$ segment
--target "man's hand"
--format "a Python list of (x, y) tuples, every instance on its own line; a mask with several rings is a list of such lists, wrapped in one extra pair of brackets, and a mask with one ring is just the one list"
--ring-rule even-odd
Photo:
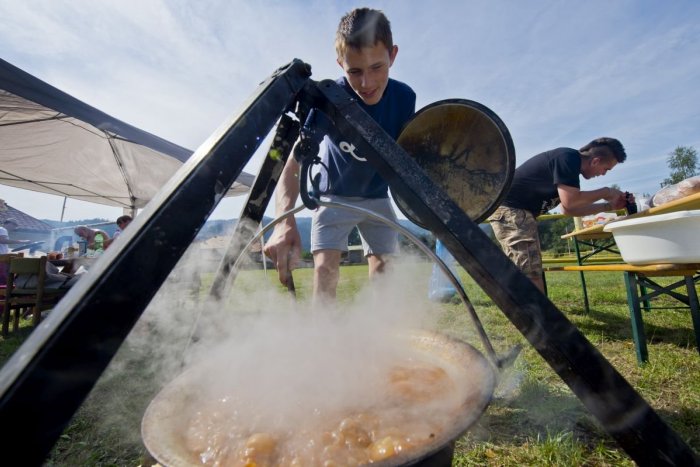
[(617, 210), (625, 208), (627, 203), (626, 194), (619, 190), (612, 188), (608, 187), (609, 194), (603, 198), (611, 205), (612, 209)]
[(16, 240), (10, 239), (6, 236), (2, 236), (1, 238), (0, 236), (0, 243), (10, 245), (17, 245), (35, 243), (33, 242), (35, 241), (26, 239), (27, 240)]
[(288, 271), (296, 267), (300, 259), (301, 247), (301, 238), (294, 218), (281, 222), (275, 226), (273, 233), (270, 239), (265, 245), (264, 252), (273, 262), (278, 272), (279, 279), (282, 284), (287, 286)]

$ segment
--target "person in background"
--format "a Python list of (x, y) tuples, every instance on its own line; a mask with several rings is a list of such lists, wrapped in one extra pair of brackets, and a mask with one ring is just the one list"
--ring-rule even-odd
[[(8, 254), (10, 251), (9, 245), (26, 244), (31, 242), (28, 240), (13, 240), (9, 238), (9, 233), (17, 229), (19, 223), (13, 218), (6, 218), (0, 226), (0, 254)], [(7, 264), (3, 263), (0, 263), (0, 285), (5, 285), (7, 280)]]
[(9, 245), (13, 245), (24, 244), (30, 243), (30, 240), (13, 240), (9, 238), (9, 233), (17, 229), (18, 223), (16, 219), (12, 218), (5, 219), (0, 227), (0, 254), (7, 254), (10, 250)]
[(79, 226), (74, 229), (74, 233), (87, 242), (87, 248), (95, 250), (95, 236), (100, 233), (103, 237), (103, 242), (107, 243), (110, 239), (110, 236), (104, 231), (100, 229), (93, 229), (83, 225), (84, 226)]
[(604, 175), (618, 164), (625, 161), (626, 155), (623, 145), (614, 138), (603, 137), (594, 140), (580, 149), (558, 148), (534, 156), (516, 169), (510, 189), (503, 203), (489, 218), (494, 233), (504, 252), (539, 289), (544, 292), (544, 286), (541, 250), (536, 218), (560, 204), (562, 213), (571, 216), (583, 216), (625, 208), (627, 201), (626, 194), (619, 190), (608, 187), (587, 191), (580, 190), (580, 176), (589, 179)]
[[(410, 86), (389, 78), (389, 70), (397, 56), (398, 48), (394, 43), (389, 21), (381, 11), (367, 8), (358, 8), (344, 15), (338, 26), (335, 43), (337, 61), (345, 75), (336, 81), (395, 140), (403, 126), (415, 112), (416, 95)], [(364, 215), (337, 208), (321, 207), (313, 213), (311, 248), (314, 259), (313, 299), (315, 304), (331, 303), (335, 300), (342, 251), (347, 251), (348, 236), (354, 227), (358, 227), (369, 266), (370, 278), (386, 269), (389, 255), (395, 254), (398, 244), (398, 234), (391, 228)], [(397, 219), (388, 196), (388, 185), (367, 161), (346, 153), (326, 134), (321, 145), (320, 157), (329, 170), (321, 184), (327, 188), (320, 198), (325, 201), (338, 201), (367, 209), (392, 220)], [(287, 285), (288, 272), (300, 258), (301, 240), (295, 219), (289, 216), (277, 225), (264, 251), (275, 263), (281, 284)], [(288, 158), (276, 190), (276, 214), (280, 215), (294, 207), (299, 193), (299, 163), (292, 157)]]
[(123, 215), (116, 219), (116, 223), (118, 227), (118, 228), (113, 236), (112, 240), (117, 238), (129, 224), (133, 219), (131, 216), (127, 215)]
[(105, 240), (105, 249), (109, 246), (120, 236), (123, 231), (129, 224), (133, 219), (130, 215), (123, 215), (116, 219), (117, 229), (111, 239)]

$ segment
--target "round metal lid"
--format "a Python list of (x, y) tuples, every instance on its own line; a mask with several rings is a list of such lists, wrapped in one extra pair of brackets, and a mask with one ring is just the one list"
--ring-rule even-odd
[[(423, 169), (431, 180), (439, 187), (476, 223), (483, 221), (497, 208), (510, 187), (515, 167), (515, 153), (513, 143), (506, 126), (494, 112), (479, 103), (463, 99), (448, 99), (433, 103), (419, 110), (406, 125), (396, 141)], [(425, 227), (405, 202), (392, 191), (392, 196), (405, 216), (421, 227)]]

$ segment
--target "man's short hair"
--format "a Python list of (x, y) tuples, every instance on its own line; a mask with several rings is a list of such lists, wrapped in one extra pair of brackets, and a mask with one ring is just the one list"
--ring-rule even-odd
[(614, 158), (619, 164), (625, 161), (627, 156), (624, 148), (620, 141), (616, 139), (607, 137), (601, 137), (592, 141), (580, 149), (579, 151), (583, 156), (590, 157), (597, 157), (603, 159), (610, 159)]
[(118, 225), (125, 222), (129, 222), (133, 220), (133, 219), (131, 216), (127, 215), (122, 215), (116, 219), (116, 224), (118, 224)]
[(357, 8), (344, 15), (341, 19), (336, 33), (335, 46), (338, 57), (342, 57), (350, 47), (358, 50), (364, 47), (374, 47), (380, 40), (390, 52), (394, 46), (390, 23), (382, 11), (368, 8)]

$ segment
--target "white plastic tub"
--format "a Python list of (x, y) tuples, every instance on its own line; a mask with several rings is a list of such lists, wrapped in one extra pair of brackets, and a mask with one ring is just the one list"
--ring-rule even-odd
[(700, 263), (700, 210), (685, 211), (611, 222), (604, 227), (604, 231), (612, 232), (621, 254), (626, 263), (637, 265), (660, 263)]

